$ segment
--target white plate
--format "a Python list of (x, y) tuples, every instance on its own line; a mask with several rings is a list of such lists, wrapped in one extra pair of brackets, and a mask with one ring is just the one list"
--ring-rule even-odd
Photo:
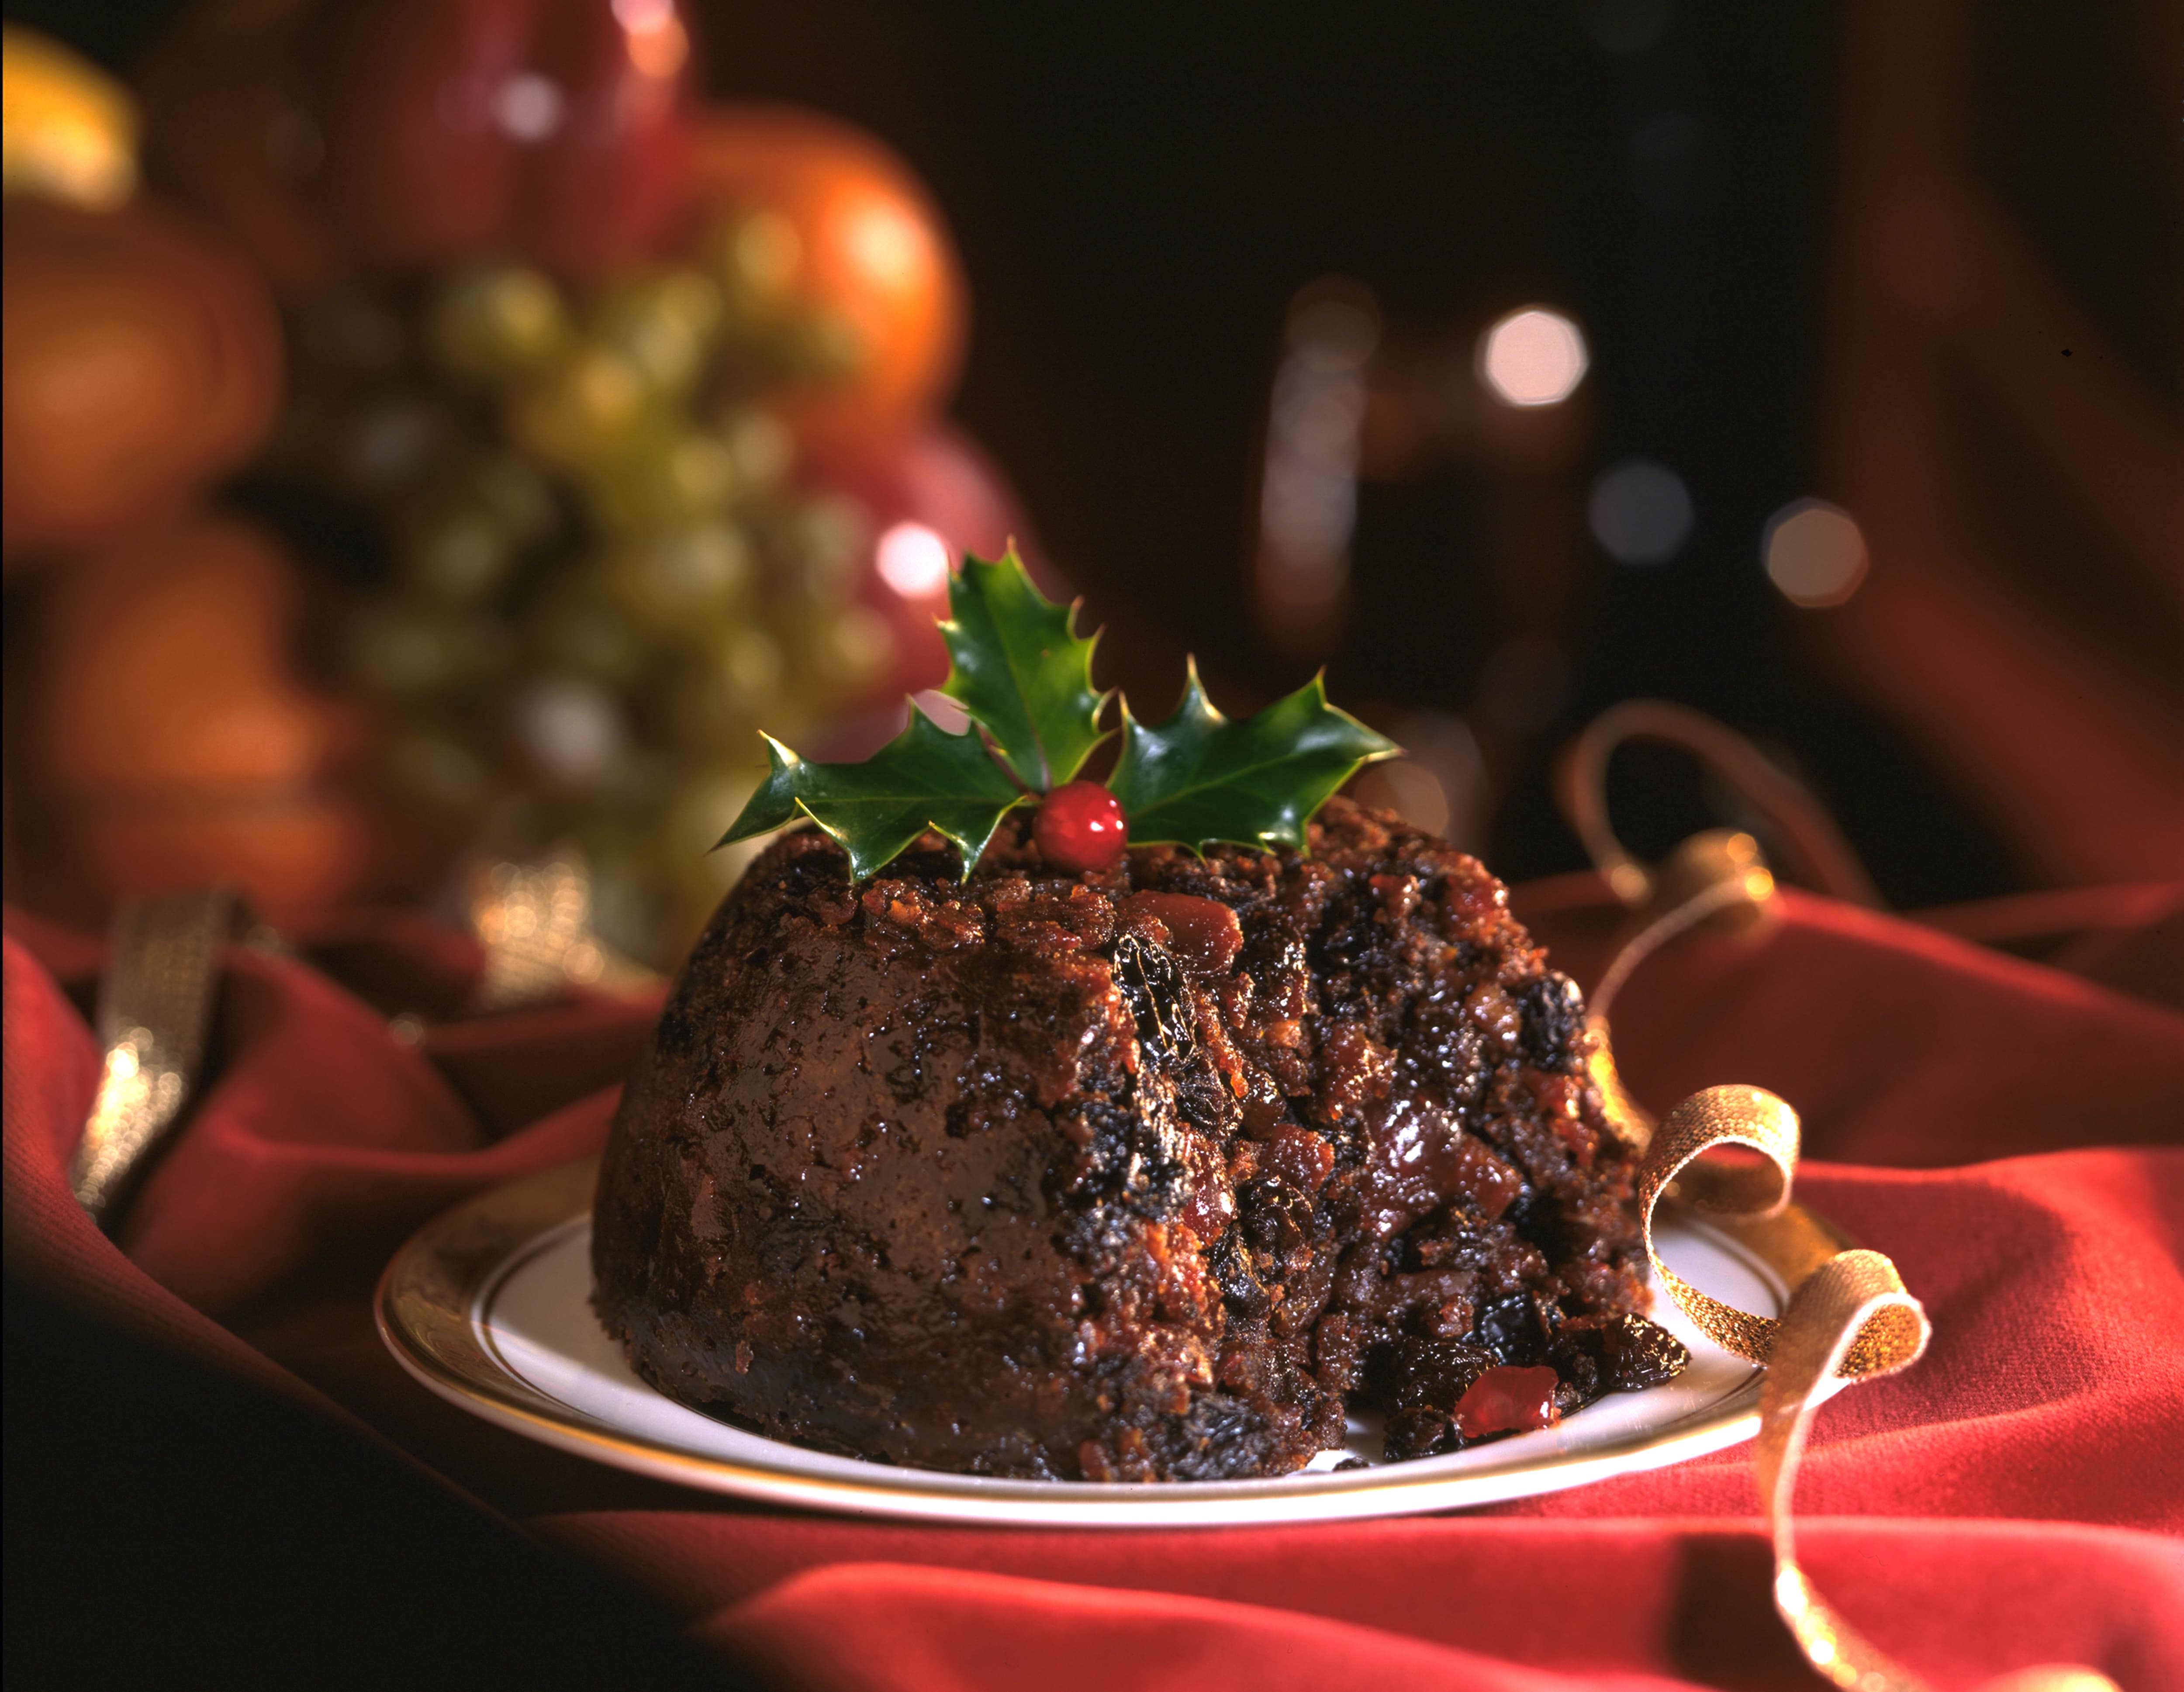
[[(1324, 1453), (1304, 1471), (1273, 1479), (1143, 1485), (1005, 1480), (919, 1471), (805, 1450), (714, 1421), (662, 1395), (633, 1372), (590, 1308), (588, 1168), (564, 1172), (473, 1200), (423, 1231), (391, 1265), (378, 1299), (381, 1331), (398, 1361), (429, 1389), (468, 1410), (542, 1442), (649, 1476), (740, 1496), (825, 1511), (986, 1523), (1135, 1527), (1268, 1523), (1353, 1518), (1452, 1509), (1550, 1492), (1658, 1467), (1742, 1443), (1757, 1433), (1760, 1371), (1704, 1339), (1663, 1296), (1652, 1312), (1691, 1350), (1691, 1364), (1674, 1382), (1639, 1393), (1612, 1394), (1552, 1428), (1446, 1455), (1333, 1472), (1346, 1455), (1376, 1456), (1376, 1430), (1353, 1422), (1350, 1451)], [(1779, 1315), (1788, 1296), (1783, 1277), (1745, 1244), (1690, 1214), (1663, 1215), (1656, 1237), (1668, 1266), (1702, 1289), (1754, 1314)]]

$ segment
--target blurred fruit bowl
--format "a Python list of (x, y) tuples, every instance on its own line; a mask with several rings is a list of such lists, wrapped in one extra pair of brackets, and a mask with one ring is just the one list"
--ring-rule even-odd
[[(826, 743), (830, 721), (860, 734), (946, 672), (937, 617), (953, 560), (1031, 542), (1016, 499), (986, 453), (939, 416), (962, 367), (969, 310), (961, 259), (932, 194), (887, 145), (840, 120), (793, 107), (694, 104), (691, 31), (670, 0), (218, 0), (188, 14), (142, 76), (148, 172), (187, 207), (141, 196), (105, 213), (11, 199), (8, 211), (8, 559), (69, 558), (42, 585), (36, 639), (15, 644), (10, 796), (51, 884), (81, 905), (214, 877), (237, 881), (276, 912), (423, 887), (462, 843), (580, 845), (621, 944), (664, 962), (717, 897), (736, 860), (706, 850), (763, 765), (758, 729)], [(215, 485), (248, 463), (252, 508), (276, 515), (287, 540), (200, 509)], [(286, 376), (270, 277), (284, 301), (291, 361)]]

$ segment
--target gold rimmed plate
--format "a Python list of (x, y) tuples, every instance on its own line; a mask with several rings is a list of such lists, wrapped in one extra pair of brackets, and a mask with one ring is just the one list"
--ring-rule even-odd
[[(1353, 1424), (1351, 1450), (1324, 1453), (1303, 1472), (1264, 1480), (1134, 1486), (1000, 1479), (914, 1470), (810, 1451), (725, 1424), (677, 1404), (638, 1378), (594, 1315), (590, 1304), (589, 1213), (597, 1165), (585, 1161), (502, 1186), (458, 1205), (424, 1227), (395, 1255), (377, 1289), (377, 1327), (397, 1361), (430, 1390), (476, 1415), (542, 1443), (659, 1479), (783, 1506), (876, 1516), (989, 1523), (1132, 1527), (1279, 1523), (1406, 1514), (1459, 1508), (1546, 1493), (1669, 1465), (1748, 1441), (1757, 1432), (1759, 1369), (1708, 1341), (1663, 1297), (1652, 1313), (1691, 1350), (1691, 1367), (1667, 1386), (1608, 1396), (1552, 1428), (1491, 1442), (1457, 1453), (1394, 1465), (1370, 1461), (1378, 1440), (1368, 1424)], [(1664, 1206), (1656, 1230), (1664, 1261), (1687, 1280), (1749, 1312), (1779, 1315), (1814, 1246), (1838, 1247), (1835, 1231), (1795, 1207), (1763, 1229), (1735, 1228)], [(1335, 1469), (1353, 1455), (1368, 1466)]]

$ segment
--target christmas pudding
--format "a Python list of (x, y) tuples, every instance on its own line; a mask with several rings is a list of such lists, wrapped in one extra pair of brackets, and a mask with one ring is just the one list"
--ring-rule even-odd
[(1011, 566), (972, 562), (955, 586), (950, 687), (975, 726), (951, 736), (922, 716), (865, 765), (812, 766), (772, 746), (773, 773), (732, 833), (808, 821), (767, 849), (722, 906), (686, 965), (616, 1118), (594, 1207), (596, 1307), (640, 1374), (682, 1403), (797, 1444), (916, 1467), (1084, 1481), (1234, 1479), (1285, 1472), (1344, 1443), (1351, 1411), (1384, 1411), (1387, 1456), (1419, 1456), (1547, 1423), (1607, 1391), (1666, 1380), (1685, 1361), (1677, 1342), (1645, 1319), (1644, 1255), (1631, 1199), (1635, 1158), (1588, 1079), (1582, 1003), (1508, 912), (1506, 892), (1476, 860), (1385, 815), (1327, 796), (1362, 761), (1395, 749), (1306, 688), (1242, 723), (1221, 717), (1195, 682), (1168, 725), (1123, 724), (1124, 745), (1107, 787), (1069, 780), (1101, 737), (1083, 643)]

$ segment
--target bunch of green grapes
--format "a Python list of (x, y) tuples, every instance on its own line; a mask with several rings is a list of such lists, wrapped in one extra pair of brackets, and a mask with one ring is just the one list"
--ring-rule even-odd
[(465, 270), (405, 295), (347, 293), (319, 301), (299, 326), (300, 393), (281, 455), (285, 466), (369, 509), (383, 544), (381, 580), (354, 603), (340, 643), (347, 671), (392, 719), (387, 775), (401, 794), (473, 842), (509, 853), (573, 840), (590, 861), (599, 928), (624, 949), (660, 961), (686, 941), (740, 864), (707, 851), (763, 771), (760, 728), (787, 739), (868, 690), (890, 662), (889, 626), (854, 598), (866, 543), (855, 507), (800, 493), (790, 481), (791, 438), (762, 402), (787, 386), (823, 381), (855, 351), (831, 324), (787, 303), (781, 220), (764, 215), (723, 220), (688, 262), (627, 276), (577, 298), (538, 272), (510, 265)]

